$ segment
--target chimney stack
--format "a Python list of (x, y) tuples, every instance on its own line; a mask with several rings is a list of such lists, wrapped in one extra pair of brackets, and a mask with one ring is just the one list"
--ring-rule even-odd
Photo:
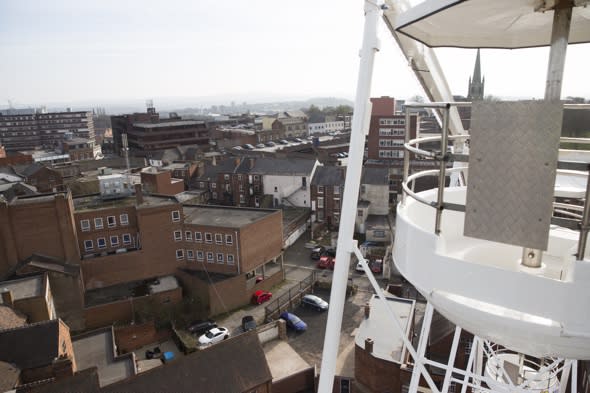
[(143, 202), (143, 198), (142, 185), (141, 183), (137, 183), (135, 184), (134, 184), (136, 200), (137, 205), (141, 205)]
[(370, 355), (373, 351), (373, 346), (374, 342), (371, 338), (367, 338), (365, 341), (365, 351), (369, 353)]
[(4, 305), (11, 307), (13, 306), (13, 299), (12, 294), (10, 290), (8, 290), (3, 292), (2, 293), (2, 300)]
[(249, 169), (253, 169), (255, 165), (255, 158), (249, 158)]
[(364, 311), (365, 319), (368, 319), (370, 315), (370, 305), (371, 304), (367, 303), (364, 306)]

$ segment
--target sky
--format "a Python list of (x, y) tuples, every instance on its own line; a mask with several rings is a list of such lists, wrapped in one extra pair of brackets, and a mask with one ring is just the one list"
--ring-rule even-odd
[[(0, 108), (8, 106), (8, 99), (16, 107), (55, 103), (86, 103), (94, 107), (106, 102), (153, 99), (176, 98), (212, 103), (261, 102), (276, 99), (303, 99), (315, 97), (337, 97), (354, 99), (359, 63), (358, 53), (361, 45), (363, 24), (363, 1), (359, 0), (191, 0), (143, 1), (135, 0), (0, 0)], [(482, 72), (486, 79), (486, 94), (502, 97), (542, 97), (545, 83), (548, 48), (519, 50), (481, 50)], [(382, 47), (376, 58), (371, 96), (389, 95), (401, 99), (423, 94), (414, 76), (385, 26), (379, 28)], [(437, 52), (453, 94), (466, 95), (468, 79), (474, 70), (475, 50), (441, 49)], [(569, 46), (562, 95), (590, 97), (587, 72), (589, 44)]]

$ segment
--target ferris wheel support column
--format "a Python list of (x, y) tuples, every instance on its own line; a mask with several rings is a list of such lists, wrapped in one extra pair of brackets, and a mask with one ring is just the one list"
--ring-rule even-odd
[(338, 262), (335, 266), (334, 271), (322, 358), (318, 391), (322, 393), (328, 393), (332, 392), (341, 331), (343, 312), (351, 254), (353, 249), (353, 237), (362, 169), (362, 161), (364, 152), (365, 136), (368, 130), (371, 109), (370, 94), (375, 53), (379, 50), (380, 45), (377, 34), (377, 26), (382, 15), (383, 5), (382, 1), (378, 0), (374, 2), (366, 0), (364, 4), (365, 17), (362, 47), (360, 53), (360, 62), (350, 141), (348, 164), (345, 182), (336, 258)]

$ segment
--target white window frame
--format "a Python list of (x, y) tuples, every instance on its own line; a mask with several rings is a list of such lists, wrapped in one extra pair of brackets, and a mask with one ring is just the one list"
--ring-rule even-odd
[(225, 243), (228, 245), (232, 245), (233, 243), (233, 236), (230, 234), (226, 234), (225, 237)]
[(216, 258), (216, 262), (219, 264), (223, 264), (225, 262), (224, 258), (224, 254), (222, 253), (217, 253)]
[(207, 232), (205, 232), (205, 243), (209, 243), (208, 244), (212, 243), (213, 239), (213, 237), (211, 233)]
[[(107, 247), (106, 238), (102, 237), (97, 239), (97, 248), (100, 249), (106, 249)], [(102, 248), (100, 244), (102, 239), (103, 247), (102, 245)]]
[(94, 249), (93, 241), (91, 240), (84, 240), (84, 245), (85, 251), (89, 251)]
[[(110, 236), (110, 241), (111, 247), (115, 247), (119, 246), (119, 237), (115, 235), (111, 235), (113, 236)], [(112, 241), (115, 240), (115, 242)]]
[(197, 242), (201, 243), (202, 241), (202, 233), (197, 231), (195, 233), (194, 231), (194, 236), (195, 242)]
[(187, 241), (191, 241), (192, 243), (193, 239), (192, 231), (185, 231), (185, 240)]
[(196, 255), (197, 260), (200, 261), (204, 261), (205, 256), (203, 251), (199, 250), (197, 250)]
[(319, 194), (323, 194), (324, 192), (324, 186), (320, 186), (320, 184), (317, 188), (318, 195)]
[(97, 217), (95, 218), (94, 219), (94, 223), (95, 229), (102, 229), (104, 228), (103, 224), (103, 220), (102, 217)]
[(215, 233), (215, 243), (218, 244), (223, 244), (223, 235), (219, 233)]
[(88, 219), (82, 219), (84, 220), (80, 220), (80, 227), (83, 232), (87, 232), (91, 230), (90, 220)]
[(324, 198), (322, 197), (317, 197), (317, 205), (318, 209), (323, 209), (324, 207)]
[(177, 230), (173, 232), (174, 241), (178, 242), (181, 241), (182, 241), (182, 231), (178, 230)]
[(180, 220), (180, 212), (179, 210), (175, 210), (171, 212), (172, 222), (179, 222)]
[(212, 263), (216, 262), (214, 260), (214, 253), (212, 252), (207, 252), (207, 261), (208, 263)]
[(177, 249), (176, 252), (176, 258), (177, 260), (181, 260), (184, 259), (184, 250), (182, 249)]
[[(108, 228), (111, 228), (116, 227), (117, 223), (116, 220), (116, 216), (107, 216), (107, 224)], [(111, 221), (112, 218), (112, 223)]]
[(192, 249), (187, 249), (186, 251), (187, 259), (190, 260), (194, 260), (195, 258), (194, 253)]
[(128, 214), (126, 213), (124, 213), (119, 216), (120, 221), (120, 225), (124, 226), (129, 224)]
[(226, 257), (228, 266), (229, 265), (234, 265), (235, 263), (234, 259), (234, 255), (232, 254), (227, 254)]
[[(132, 239), (130, 234), (128, 233), (122, 235), (122, 244), (125, 245), (131, 245), (132, 243)], [(126, 240), (127, 239), (129, 240)]]

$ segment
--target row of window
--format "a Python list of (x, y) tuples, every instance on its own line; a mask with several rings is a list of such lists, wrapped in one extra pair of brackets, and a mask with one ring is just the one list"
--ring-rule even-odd
[[(80, 221), (80, 227), (83, 232), (90, 231), (91, 227), (90, 219), (84, 219)], [(113, 228), (117, 226), (117, 220), (116, 216), (107, 216), (106, 220), (108, 228)], [(93, 219), (94, 223), (94, 228), (98, 230), (104, 228), (104, 222), (102, 217), (97, 217)], [(119, 216), (119, 226), (128, 226), (129, 222), (128, 214), (124, 213)]]
[(379, 150), (379, 158), (403, 158), (404, 156), (404, 150)]
[(379, 136), (404, 136), (405, 134), (405, 129), (403, 128), (380, 128), (379, 131)]
[(215, 263), (222, 264), (226, 263), (229, 265), (234, 265), (235, 263), (234, 255), (232, 254), (215, 253), (211, 252), (206, 252), (199, 250), (195, 251), (191, 249), (176, 249), (176, 259), (180, 260), (184, 259), (186, 254), (186, 259), (190, 261), (195, 260), (202, 262), (206, 259), (207, 263)]
[[(107, 240), (104, 236), (96, 239), (96, 249), (107, 249)], [(120, 242), (119, 236), (114, 235), (109, 237), (110, 243), (110, 247), (117, 247), (121, 244)], [(84, 240), (84, 247), (85, 251), (91, 251), (95, 249), (94, 240)], [(132, 238), (130, 234), (123, 234), (121, 237), (122, 245), (132, 245)]]
[[(216, 244), (224, 244), (224, 235), (219, 233), (214, 234)], [(205, 231), (204, 235), (204, 239), (205, 243), (213, 243), (213, 234)], [(203, 233), (199, 232), (194, 232), (194, 242), (203, 242)], [(174, 241), (183, 241), (182, 231), (178, 230), (174, 232)], [(225, 234), (225, 245), (233, 245), (233, 235), (229, 234)], [(187, 241), (193, 241), (193, 231), (185, 231), (185, 235), (184, 239)]]
[[(337, 185), (335, 186), (333, 186), (333, 193), (336, 194), (340, 194), (340, 192), (341, 186)], [(324, 193), (326, 187), (318, 185), (317, 188), (317, 192), (320, 194)]]
[(405, 118), (381, 118), (379, 122), (380, 125), (405, 125)]
[(379, 142), (379, 147), (403, 147), (404, 144), (404, 140), (400, 139), (380, 139)]

